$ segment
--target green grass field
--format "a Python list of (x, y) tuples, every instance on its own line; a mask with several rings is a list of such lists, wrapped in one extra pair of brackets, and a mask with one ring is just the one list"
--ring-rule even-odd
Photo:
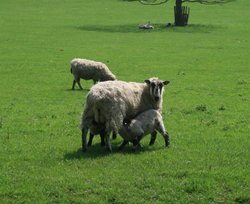
[[(187, 4), (191, 9), (189, 26), (162, 28), (168, 22), (173, 23), (173, 2), (160, 6), (144, 6), (136, 2), (117, 0), (96, 1), (74, 0), (1, 0), (0, 5), (0, 185), (0, 203), (163, 203), (250, 203), (250, 37), (250, 1), (239, 0), (233, 3), (222, 5), (206, 6), (198, 4)], [(73, 78), (69, 71), (69, 61), (75, 57), (88, 58), (106, 63), (119, 80), (142, 82), (149, 77), (156, 76), (172, 82), (166, 88), (164, 98), (164, 121), (170, 135), (171, 143), (170, 148), (164, 148), (164, 139), (159, 134), (154, 146), (148, 147), (149, 136), (142, 141), (143, 147), (141, 153), (134, 154), (129, 146), (121, 153), (117, 149), (122, 140), (120, 137), (112, 141), (114, 152), (110, 155), (100, 145), (100, 138), (96, 137), (92, 148), (86, 153), (81, 153), (81, 133), (78, 126), (87, 91), (92, 85), (92, 81), (82, 81), (83, 91), (70, 91)], [(150, 31), (139, 30), (137, 25), (148, 21), (155, 25), (155, 29)]]

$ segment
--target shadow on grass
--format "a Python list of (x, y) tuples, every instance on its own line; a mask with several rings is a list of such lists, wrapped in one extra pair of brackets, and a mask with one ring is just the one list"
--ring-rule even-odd
[(192, 24), (189, 25), (184, 27), (168, 26), (168, 27), (164, 24), (153, 24), (154, 28), (155, 29), (139, 29), (137, 24), (126, 24), (124, 25), (85, 25), (76, 27), (76, 29), (83, 31), (105, 32), (116, 33), (142, 33), (163, 32), (170, 32), (191, 33), (209, 33), (216, 30), (221, 29), (223, 29), (223, 27), (214, 25), (210, 25)]
[(148, 146), (144, 146), (138, 151), (134, 152), (131, 145), (124, 147), (124, 149), (123, 150), (119, 150), (119, 145), (114, 145), (112, 146), (113, 150), (112, 153), (109, 153), (106, 149), (105, 147), (101, 147), (100, 144), (95, 144), (88, 148), (89, 149), (85, 152), (83, 152), (81, 148), (75, 151), (67, 153), (64, 155), (64, 159), (67, 160), (73, 160), (78, 159), (76, 160), (83, 159), (93, 159), (102, 157), (114, 154), (129, 154), (138, 155), (144, 152), (149, 152), (159, 150), (164, 148), (165, 150), (165, 147), (161, 147), (157, 148), (157, 149), (147, 145)]
[(70, 92), (80, 91), (90, 91), (90, 88), (83, 88), (82, 90), (80, 89), (75, 89), (73, 90), (70, 88), (66, 89), (63, 90), (67, 91), (72, 91)]
[(119, 0), (122, 1), (126, 1), (130, 2), (139, 1), (137, 0)]

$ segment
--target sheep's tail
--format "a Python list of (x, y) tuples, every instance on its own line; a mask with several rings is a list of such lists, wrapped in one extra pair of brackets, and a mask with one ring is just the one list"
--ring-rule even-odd
[(91, 104), (90, 106), (87, 102), (84, 106), (84, 109), (81, 116), (80, 125), (80, 127), (79, 125), (80, 129), (88, 127), (86, 128), (89, 128), (91, 123), (92, 123), (92, 119), (94, 114), (92, 109)]
[(105, 128), (107, 132), (113, 132), (118, 133), (118, 130), (121, 128), (123, 120), (122, 114), (118, 111), (120, 110), (115, 111), (116, 108), (114, 106), (112, 111), (110, 111), (110, 108), (104, 109), (99, 107), (95, 107), (94, 110), (94, 121), (98, 123), (99, 124), (105, 124)]
[(75, 59), (73, 59), (70, 63), (70, 72), (73, 73), (72, 67), (74, 66)]

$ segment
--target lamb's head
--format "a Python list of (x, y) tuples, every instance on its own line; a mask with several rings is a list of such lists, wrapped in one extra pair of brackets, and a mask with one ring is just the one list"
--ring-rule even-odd
[(166, 80), (161, 80), (158, 78), (155, 77), (145, 80), (145, 83), (149, 86), (150, 92), (150, 93), (152, 97), (156, 102), (160, 101), (160, 100), (162, 97), (164, 90), (164, 86), (168, 84), (169, 83), (171, 82)]

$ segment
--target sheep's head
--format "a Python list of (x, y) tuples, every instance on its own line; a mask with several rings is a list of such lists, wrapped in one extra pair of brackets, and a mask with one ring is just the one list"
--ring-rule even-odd
[(166, 80), (161, 80), (158, 78), (155, 77), (145, 80), (145, 83), (149, 86), (150, 90), (150, 93), (154, 100), (157, 102), (162, 98), (162, 95), (164, 90), (164, 86), (168, 84), (169, 83), (171, 82)]
[(111, 72), (108, 76), (107, 74), (105, 81), (107, 80), (112, 81), (117, 80), (115, 74), (114, 76)]

